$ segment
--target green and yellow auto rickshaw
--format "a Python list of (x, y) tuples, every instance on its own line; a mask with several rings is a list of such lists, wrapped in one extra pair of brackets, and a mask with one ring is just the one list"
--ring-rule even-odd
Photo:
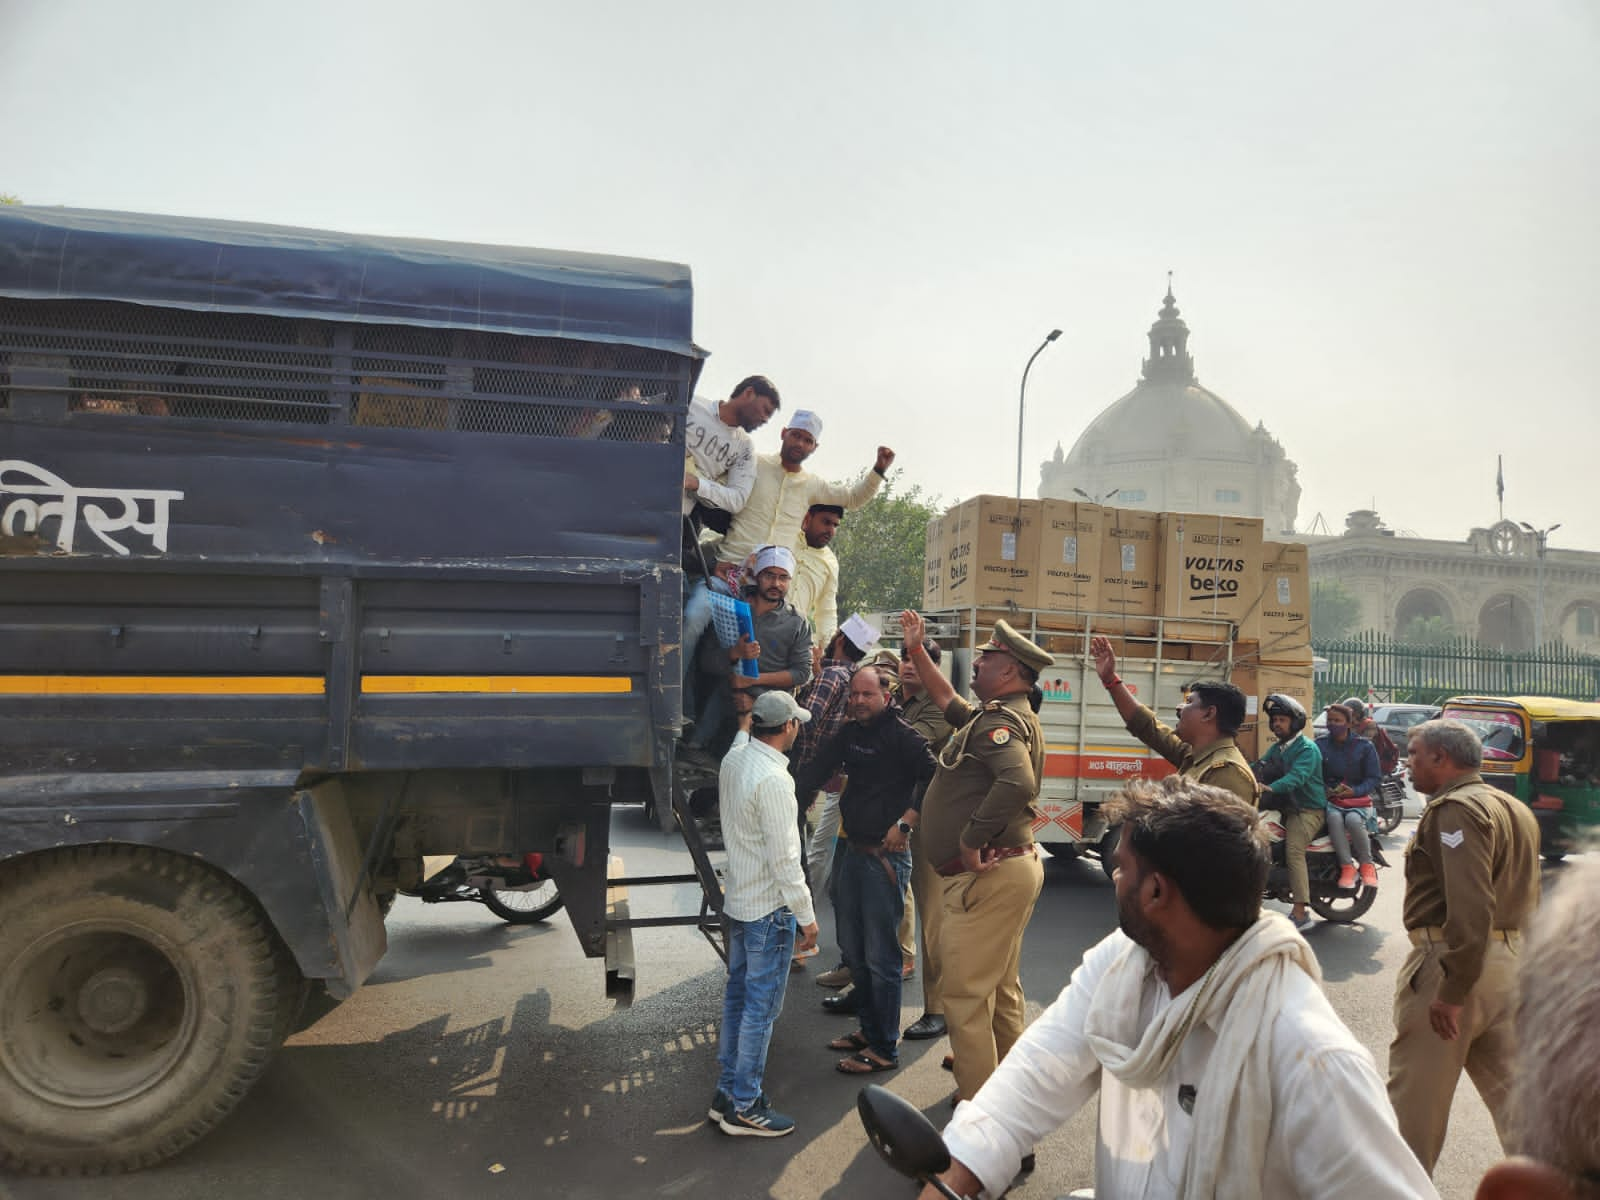
[(1484, 746), (1482, 772), (1484, 779), (1529, 804), (1540, 823), (1542, 856), (1553, 863), (1600, 833), (1600, 703), (1544, 697), (1463, 697), (1446, 700), (1441, 717), (1463, 721), (1478, 733)]

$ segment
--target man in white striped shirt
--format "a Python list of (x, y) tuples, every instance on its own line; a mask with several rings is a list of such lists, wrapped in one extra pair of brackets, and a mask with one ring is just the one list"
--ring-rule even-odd
[(719, 1084), (707, 1116), (732, 1136), (780, 1137), (792, 1132), (796, 1122), (772, 1110), (761, 1088), (772, 1028), (782, 1007), (793, 952), (815, 946), (818, 929), (802, 868), (794, 783), (785, 757), (811, 714), (786, 691), (769, 691), (758, 697), (753, 708), (750, 740), (731, 749), (720, 766), (719, 783), (722, 834), (729, 858), (724, 876), (724, 912), (729, 970), (719, 1042)]

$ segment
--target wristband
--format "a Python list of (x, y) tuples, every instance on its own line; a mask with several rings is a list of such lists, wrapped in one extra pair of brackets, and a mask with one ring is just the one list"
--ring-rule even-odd
[(1108, 689), (1124, 684), (1120, 676), (1114, 675), (1110, 681), (1105, 684)]

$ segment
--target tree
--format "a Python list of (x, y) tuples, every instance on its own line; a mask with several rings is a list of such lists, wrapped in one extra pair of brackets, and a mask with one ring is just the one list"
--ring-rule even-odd
[(1313, 637), (1319, 641), (1333, 641), (1347, 637), (1354, 631), (1360, 619), (1360, 601), (1341, 584), (1335, 581), (1314, 581), (1311, 590), (1311, 627)]
[(840, 561), (839, 613), (843, 617), (856, 612), (895, 612), (920, 605), (923, 587), (923, 570), (926, 530), (929, 520), (943, 511), (943, 505), (916, 485), (900, 492), (903, 471), (892, 471), (877, 497), (863, 508), (847, 512), (832, 545)]
[(0, 193), (0, 205), (19, 205), (22, 203), (19, 197), (8, 193)]
[(1455, 629), (1446, 617), (1438, 615), (1413, 617), (1399, 630), (1396, 640), (1401, 644), (1430, 647), (1443, 645), (1455, 636)]

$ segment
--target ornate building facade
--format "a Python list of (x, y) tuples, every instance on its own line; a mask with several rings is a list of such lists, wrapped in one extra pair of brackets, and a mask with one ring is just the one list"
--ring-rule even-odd
[(1362, 605), (1358, 627), (1398, 635), (1418, 619), (1439, 618), (1443, 627), (1489, 646), (1521, 652), (1554, 640), (1586, 653), (1600, 653), (1600, 553), (1542, 548), (1537, 534), (1508, 519), (1474, 530), (1461, 542), (1395, 536), (1370, 509), (1350, 513), (1343, 536), (1308, 538), (1312, 580), (1336, 580)]
[(1575, 650), (1600, 654), (1600, 553), (1542, 547), (1536, 534), (1507, 519), (1473, 531), (1461, 542), (1397, 536), (1370, 510), (1350, 514), (1344, 535), (1322, 538), (1295, 533), (1300, 494), (1296, 465), (1262, 423), (1253, 426), (1223, 398), (1200, 385), (1188, 346), (1189, 333), (1169, 284), (1163, 305), (1148, 335), (1150, 351), (1135, 387), (1096, 416), (1066, 454), (1058, 444), (1053, 458), (1041, 465), (1040, 497), (1092, 500), (1126, 508), (1219, 513), (1261, 517), (1268, 537), (1309, 543), (1312, 580), (1337, 580), (1361, 602), (1359, 628), (1397, 635), (1420, 619), (1437, 618), (1434, 628), (1519, 652), (1557, 639)]
[(1262, 423), (1253, 427), (1225, 399), (1200, 385), (1187, 344), (1189, 335), (1170, 288), (1148, 336), (1150, 349), (1136, 387), (1099, 414), (1065, 455), (1059, 444), (1052, 459), (1042, 465), (1040, 497), (1078, 500), (1085, 496), (1119, 507), (1160, 511), (1214, 512), (1263, 518), (1269, 538), (1294, 531), (1300, 495), (1296, 466)]

